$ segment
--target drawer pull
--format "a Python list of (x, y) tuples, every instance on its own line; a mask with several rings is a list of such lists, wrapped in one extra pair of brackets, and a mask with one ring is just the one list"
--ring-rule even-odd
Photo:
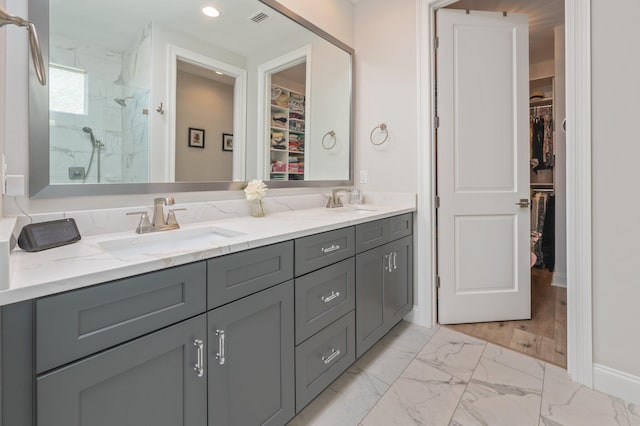
[(199, 339), (194, 339), (194, 346), (196, 347), (197, 359), (196, 365), (194, 366), (194, 370), (199, 378), (204, 377), (204, 344), (203, 340)]
[(225, 363), (225, 334), (224, 330), (216, 330), (216, 334), (218, 337), (218, 353), (216, 353), (216, 359), (218, 359), (219, 365), (224, 365)]
[(328, 303), (337, 298), (340, 296), (340, 292), (334, 291), (333, 290), (329, 296), (322, 296), (321, 299), (324, 303)]
[(328, 356), (322, 356), (322, 360), (325, 365), (329, 364), (337, 358), (341, 353), (342, 352), (338, 349), (333, 348), (330, 355)]
[(324, 254), (330, 253), (334, 251), (338, 250), (342, 247), (340, 245), (332, 244), (331, 246), (327, 247), (321, 248), (321, 252)]

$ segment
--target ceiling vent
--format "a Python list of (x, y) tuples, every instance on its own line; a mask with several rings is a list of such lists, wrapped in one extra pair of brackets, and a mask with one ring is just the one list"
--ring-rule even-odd
[(258, 12), (248, 18), (252, 21), (256, 23), (261, 23), (269, 19), (271, 17), (265, 13), (261, 11)]

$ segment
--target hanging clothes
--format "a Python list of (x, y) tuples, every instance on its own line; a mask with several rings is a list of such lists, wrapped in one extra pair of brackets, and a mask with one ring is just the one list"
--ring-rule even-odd
[(545, 126), (545, 122), (544, 118), (540, 117), (534, 117), (532, 122), (533, 124), (533, 132), (531, 145), (532, 147), (532, 159), (533, 171), (536, 172), (543, 167), (544, 157), (544, 144)]
[(543, 228), (543, 237), (541, 244), (541, 249), (544, 261), (544, 265), (553, 273), (555, 266), (555, 196), (550, 196), (546, 204), (546, 209)]

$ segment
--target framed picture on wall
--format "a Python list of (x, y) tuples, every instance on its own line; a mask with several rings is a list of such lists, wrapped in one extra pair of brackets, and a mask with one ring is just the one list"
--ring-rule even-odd
[(233, 134), (222, 133), (222, 150), (225, 151), (233, 151)]
[(204, 149), (205, 147), (205, 129), (189, 128), (189, 133), (188, 146), (191, 147), (201, 148)]

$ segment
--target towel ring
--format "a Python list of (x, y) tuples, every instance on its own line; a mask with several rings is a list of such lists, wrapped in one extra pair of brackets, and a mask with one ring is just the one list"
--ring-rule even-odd
[[(372, 144), (378, 146), (384, 144), (388, 139), (389, 135), (388, 128), (386, 124), (387, 123), (381, 123), (381, 124), (377, 126), (371, 131), (370, 136), (370, 140)], [(380, 131), (385, 133), (384, 139), (382, 141), (378, 142), (374, 142), (373, 136), (377, 129), (381, 130)]]
[[(334, 148), (337, 142), (336, 134), (334, 130), (330, 130), (323, 136), (322, 141), (322, 145), (325, 150), (330, 150)], [(333, 142), (329, 147), (327, 143), (326, 144), (326, 139), (328, 136), (332, 138)]]

